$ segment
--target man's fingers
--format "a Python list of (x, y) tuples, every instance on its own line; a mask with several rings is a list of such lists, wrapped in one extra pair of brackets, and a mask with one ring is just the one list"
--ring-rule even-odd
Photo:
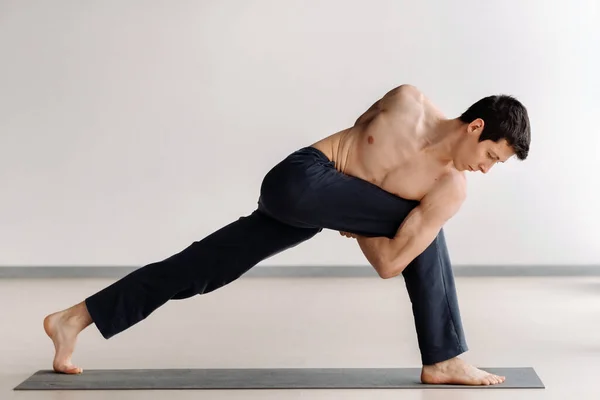
[(340, 234), (343, 236), (350, 238), (357, 238), (357, 235), (351, 233), (345, 232), (340, 231)]

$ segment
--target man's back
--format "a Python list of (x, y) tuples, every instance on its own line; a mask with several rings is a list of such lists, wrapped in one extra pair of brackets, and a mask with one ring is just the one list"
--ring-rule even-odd
[(322, 151), (335, 163), (337, 169), (343, 173), (369, 181), (387, 191), (406, 199), (420, 200), (449, 175), (453, 183), (460, 182), (461, 173), (454, 169), (451, 161), (441, 161), (432, 150), (432, 146), (436, 141), (436, 123), (445, 117), (415, 86), (402, 85), (389, 92), (361, 116), (353, 127), (334, 134), (312, 145)]

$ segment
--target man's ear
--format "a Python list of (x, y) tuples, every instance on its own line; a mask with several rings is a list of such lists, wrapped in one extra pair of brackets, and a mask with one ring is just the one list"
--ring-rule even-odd
[(477, 118), (470, 123), (467, 128), (467, 132), (470, 134), (472, 133), (478, 135), (481, 133), (484, 127), (484, 120), (480, 118)]

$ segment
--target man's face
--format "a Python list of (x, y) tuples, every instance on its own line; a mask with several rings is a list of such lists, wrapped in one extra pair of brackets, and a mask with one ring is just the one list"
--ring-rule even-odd
[(459, 146), (455, 159), (458, 170), (481, 172), (486, 173), (497, 163), (502, 163), (514, 155), (514, 151), (508, 144), (504, 138), (498, 142), (494, 142), (490, 140), (485, 140), (479, 143), (479, 138), (483, 129), (483, 121), (479, 119), (472, 122), (467, 128), (467, 134)]

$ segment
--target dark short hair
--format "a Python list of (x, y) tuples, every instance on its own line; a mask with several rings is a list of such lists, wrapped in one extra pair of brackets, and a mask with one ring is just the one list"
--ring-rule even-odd
[(490, 140), (497, 142), (502, 139), (506, 139), (507, 143), (512, 147), (518, 159), (525, 160), (528, 155), (531, 137), (530, 128), (530, 123), (527, 110), (518, 100), (511, 96), (507, 95), (493, 95), (481, 99), (468, 108), (459, 118), (463, 122), (470, 123), (479, 117), (484, 120), (484, 128), (478, 141)]

